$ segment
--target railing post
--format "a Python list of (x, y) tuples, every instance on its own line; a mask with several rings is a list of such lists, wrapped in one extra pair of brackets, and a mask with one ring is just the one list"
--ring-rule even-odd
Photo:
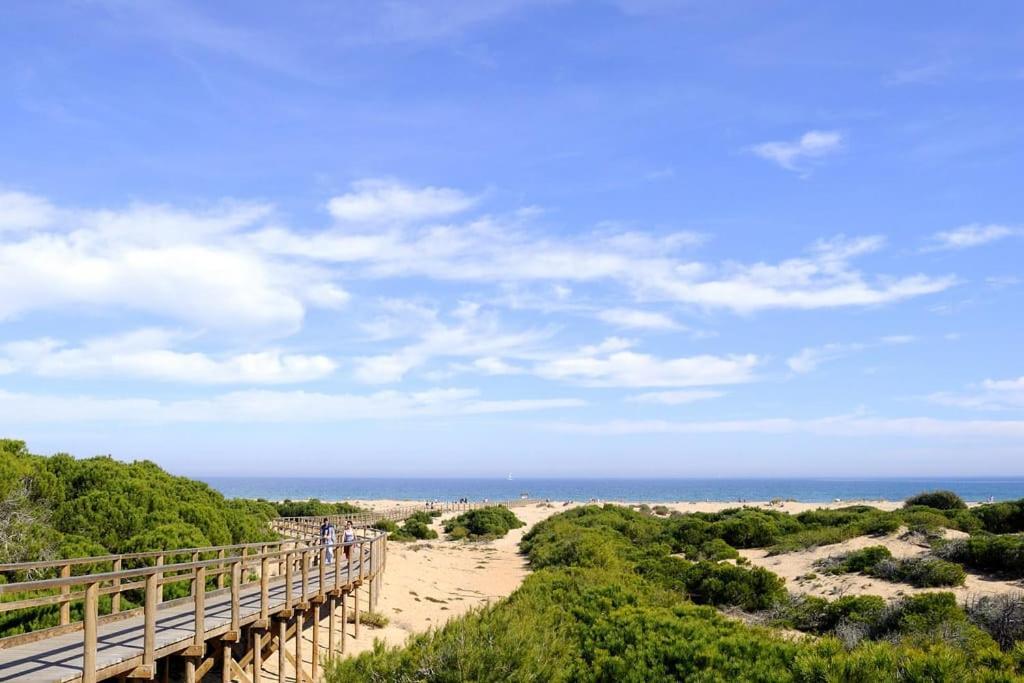
[(293, 573), (292, 567), (293, 563), (292, 557), (294, 552), (290, 551), (285, 551), (285, 605), (286, 609), (291, 609), (293, 602), (292, 595)]
[(159, 580), (160, 572), (154, 572), (145, 578), (144, 629), (143, 666), (155, 667), (155, 631), (158, 599), (161, 585)]
[(304, 629), (304, 614), (302, 609), (298, 609), (295, 614), (295, 656), (296, 682), (304, 678), (302, 669), (303, 661), (302, 653), (303, 639), (302, 633)]
[(238, 559), (231, 563), (231, 630), (237, 635), (240, 630), (240, 606), (239, 601), (240, 595), (241, 573), (241, 563)]
[(260, 602), (260, 620), (268, 620), (269, 612), (269, 559), (266, 555), (265, 549), (261, 561), (260, 591), (261, 595)]
[[(158, 585), (156, 593), (157, 603), (163, 603), (163, 584), (160, 580), (163, 576), (162, 572), (158, 571), (157, 573), (158, 579)], [(164, 555), (162, 554), (156, 558), (156, 566), (161, 568), (164, 564)]]
[[(113, 579), (113, 585), (117, 590), (111, 595), (111, 613), (116, 615), (120, 610), (121, 592), (120, 590), (121, 578), (119, 577)], [(113, 561), (113, 572), (116, 573), (122, 571), (123, 566), (122, 559), (119, 558)]]
[(95, 683), (97, 679), (96, 672), (97, 638), (98, 610), (99, 584), (95, 582), (87, 585), (85, 592), (83, 622), (83, 660), (82, 683)]
[(300, 602), (304, 604), (308, 602), (308, 586), (309, 564), (309, 553), (308, 549), (304, 549), (301, 553), (301, 569), (302, 573), (301, 582), (301, 597)]
[(342, 630), (340, 647), (340, 651), (343, 655), (346, 651), (347, 629), (347, 599), (348, 593), (343, 591), (341, 598), (341, 618)]
[(225, 575), (224, 573), (225, 565), (223, 561), (226, 555), (223, 547), (218, 552), (218, 557), (221, 561), (218, 565), (217, 588), (220, 589), (224, 588), (225, 580)]
[[(60, 625), (68, 625), (70, 622), (70, 585), (63, 585), (60, 589), (60, 593), (63, 599), (60, 608)], [(71, 565), (69, 563), (61, 566), (60, 573), (60, 578), (69, 578), (71, 575)]]
[(206, 567), (198, 567), (196, 571), (194, 598), (194, 645), (205, 645), (205, 601)]
[(359, 586), (356, 586), (353, 592), (354, 602), (354, 637), (358, 639), (360, 634), (360, 620), (359, 597)]
[(319, 567), (318, 586), (318, 597), (323, 597), (325, 590), (324, 585), (326, 568), (325, 564), (327, 551), (326, 546), (322, 545), (319, 550), (318, 567)]

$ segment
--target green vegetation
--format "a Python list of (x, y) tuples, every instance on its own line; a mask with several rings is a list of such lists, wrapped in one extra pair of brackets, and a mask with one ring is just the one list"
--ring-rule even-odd
[(814, 564), (827, 573), (834, 574), (862, 572), (868, 572), (883, 560), (890, 560), (893, 556), (886, 546), (871, 546), (836, 557), (825, 558)]
[[(29, 454), (23, 441), (0, 439), (0, 563), (9, 563), (277, 540), (267, 522), (278, 514), (274, 505), (264, 501), (228, 500), (205, 483), (171, 475), (149, 461), (124, 463), (105, 456), (78, 460), (64, 453), (48, 457)], [(51, 606), (0, 614), (0, 637), (57, 624), (58, 608)], [(187, 582), (166, 584), (164, 597), (171, 599), (188, 594)], [(0, 581), (20, 581), (30, 577), (12, 572), (0, 575)], [(129, 591), (123, 599), (127, 606), (138, 604), (142, 595)], [(101, 599), (101, 612), (110, 608), (109, 596)], [(169, 555), (168, 562), (190, 560), (190, 555), (177, 558)], [(93, 569), (111, 570), (109, 562)], [(73, 612), (80, 611), (81, 605), (72, 605)]]
[[(1024, 665), (1024, 648), (998, 643), (976, 624), (949, 593), (924, 593), (887, 607), (881, 598), (867, 596), (847, 597), (832, 601), (816, 598), (792, 599), (772, 572), (722, 562), (694, 562), (672, 555), (688, 545), (700, 549), (711, 534), (725, 542), (723, 523), (732, 517), (730, 539), (779, 538), (773, 532), (791, 525), (771, 515), (728, 514), (718, 518), (662, 517), (615, 506), (574, 508), (545, 521), (527, 533), (521, 545), (535, 570), (509, 599), (410, 640), (406, 648), (380, 646), (354, 659), (329, 664), (327, 681), (465, 682), (472, 681), (738, 681), (1018, 681)], [(709, 605), (738, 606), (766, 620), (820, 635), (818, 640), (793, 640), (724, 617)]]
[(925, 556), (898, 560), (885, 560), (877, 564), (866, 573), (881, 579), (896, 582), (903, 582), (919, 588), (959, 586), (964, 584), (966, 577), (965, 570), (961, 565), (938, 558)]
[(970, 511), (980, 521), (981, 530), (995, 534), (1003, 534), (1024, 532), (1024, 499), (1020, 500), (986, 504), (975, 507)]
[(967, 506), (960, 496), (951, 491), (945, 490), (938, 490), (934, 491), (929, 491), (918, 494), (906, 500), (905, 505), (907, 507), (920, 506), (929, 507), (941, 510), (967, 509)]
[(446, 521), (444, 525), (444, 530), (453, 540), (464, 539), (473, 540), (494, 539), (503, 537), (512, 529), (520, 528), (525, 525), (511, 510), (502, 506), (490, 506), (469, 511)]
[(931, 556), (907, 558), (894, 560), (891, 553), (885, 546), (871, 546), (847, 554), (818, 561), (816, 565), (829, 574), (853, 573), (859, 572), (889, 581), (907, 583), (916, 587), (935, 587), (963, 585), (966, 578), (966, 573), (961, 565)]
[(343, 515), (364, 512), (364, 510), (347, 502), (329, 503), (322, 502), (317, 499), (311, 499), (303, 501), (292, 501), (287, 499), (275, 504), (278, 516), (285, 517), (301, 517), (320, 516)]
[(425, 540), (438, 539), (438, 532), (431, 527), (432, 517), (430, 513), (422, 511), (418, 511), (406, 519), (400, 528), (392, 522), (390, 524), (395, 526), (394, 531), (385, 528), (389, 533), (389, 538), (396, 541), (403, 542), (417, 540)]
[[(360, 614), (360, 624), (374, 628), (385, 628), (389, 623), (389, 617), (378, 612), (365, 611)], [(354, 611), (350, 611), (347, 616), (347, 623), (355, 623), (355, 615)]]
[(1024, 578), (1024, 535), (1016, 534), (999, 535), (979, 534), (966, 539), (959, 539), (938, 544), (935, 550), (936, 554), (943, 558), (963, 565), (979, 571), (997, 573), (1012, 578)]

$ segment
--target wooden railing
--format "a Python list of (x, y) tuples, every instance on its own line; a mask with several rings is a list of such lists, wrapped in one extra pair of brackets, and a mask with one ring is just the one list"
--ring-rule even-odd
[[(59, 625), (50, 628), (0, 639), (0, 662), (5, 649), (81, 630), (82, 634), (82, 674), (80, 680), (89, 683), (97, 680), (97, 628), (103, 624), (140, 615), (144, 616), (142, 658), (131, 670), (113, 672), (139, 678), (153, 678), (157, 656), (155, 637), (157, 617), (160, 610), (191, 604), (194, 642), (181, 647), (195, 656), (204, 652), (207, 633), (204, 623), (205, 600), (212, 593), (230, 590), (231, 611), (228, 632), (219, 636), (224, 640), (238, 639), (240, 629), (239, 594), (247, 585), (259, 583), (260, 604), (256, 625), (267, 629), (272, 613), (291, 612), (296, 604), (307, 609), (312, 596), (322, 600), (332, 590), (337, 594), (367, 581), (376, 586), (386, 558), (386, 535), (373, 529), (360, 529), (354, 543), (337, 543), (335, 562), (326, 563), (328, 548), (316, 541), (293, 540), (200, 548), (192, 548), (13, 564), (0, 564), (0, 573), (15, 577), (14, 583), (0, 583), (0, 614), (26, 609), (58, 605)], [(271, 580), (284, 576), (284, 602), (271, 607), (269, 595)], [(190, 595), (164, 603), (164, 587), (188, 582)], [(142, 606), (122, 610), (126, 592), (132, 597), (141, 597)], [(72, 604), (81, 603), (82, 621), (72, 621)], [(100, 597), (112, 596), (106, 614), (100, 614)], [(317, 568), (316, 595), (310, 595), (309, 578)], [(41, 572), (54, 575), (42, 578), (25, 578)], [(377, 600), (371, 587), (370, 605)], [(296, 574), (302, 579), (296, 591)]]

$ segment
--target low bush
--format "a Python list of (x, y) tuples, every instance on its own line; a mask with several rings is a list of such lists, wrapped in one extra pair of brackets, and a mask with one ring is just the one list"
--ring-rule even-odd
[(867, 572), (874, 568), (880, 561), (893, 558), (891, 552), (884, 546), (871, 546), (839, 556), (826, 558), (815, 562), (815, 565), (827, 573), (833, 574)]
[(398, 526), (394, 521), (387, 519), (382, 519), (373, 523), (372, 528), (389, 533), (397, 532)]
[(427, 524), (417, 520), (405, 520), (404, 524), (388, 536), (392, 540), (402, 542), (417, 540), (429, 540), (438, 538), (438, 533)]
[(895, 559), (885, 546), (870, 546), (841, 556), (827, 558), (816, 563), (824, 572), (835, 574), (859, 572), (889, 581), (908, 583), (916, 587), (937, 587), (962, 585), (967, 577), (963, 567), (958, 564), (931, 556)]
[[(378, 612), (365, 611), (360, 613), (360, 624), (374, 628), (385, 628), (389, 623), (389, 617)], [(347, 615), (347, 623), (355, 624), (355, 614), (354, 610), (350, 610)]]
[(1024, 532), (1024, 499), (980, 505), (971, 510), (975, 518), (979, 520), (981, 530), (996, 534), (1003, 534)]
[(997, 573), (1013, 578), (1024, 578), (1024, 535), (1007, 534), (1003, 535), (978, 534), (966, 539), (959, 539), (937, 544), (934, 552), (940, 557), (980, 571)]
[(965, 606), (965, 610), (971, 621), (989, 633), (1004, 650), (1009, 650), (1019, 641), (1024, 641), (1024, 593), (979, 596), (969, 599)]
[(943, 510), (966, 509), (967, 506), (960, 496), (951, 491), (945, 490), (936, 490), (923, 492), (909, 498), (905, 502), (905, 507), (922, 506)]
[(904, 582), (919, 588), (958, 586), (963, 585), (966, 577), (966, 573), (961, 565), (938, 558), (927, 557), (908, 558), (897, 560), (882, 560), (866, 572), (871, 575), (885, 580), (897, 582)]
[(466, 512), (445, 522), (444, 527), (446, 533), (450, 534), (453, 538), (482, 539), (491, 539), (504, 537), (509, 530), (519, 528), (526, 525), (511, 510), (502, 506), (490, 506)]

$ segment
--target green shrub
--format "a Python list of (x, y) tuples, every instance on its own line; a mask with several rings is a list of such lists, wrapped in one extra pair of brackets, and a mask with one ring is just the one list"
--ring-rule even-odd
[(884, 546), (870, 546), (859, 550), (853, 551), (837, 557), (832, 557), (817, 561), (815, 565), (821, 567), (823, 571), (832, 574), (868, 572), (883, 560), (892, 558), (891, 552)]
[(373, 523), (372, 528), (392, 534), (398, 530), (398, 525), (394, 521), (387, 519), (382, 519)]
[(502, 506), (490, 506), (469, 511), (447, 521), (444, 526), (445, 532), (450, 534), (459, 527), (466, 529), (466, 534), (460, 537), (471, 539), (489, 539), (505, 537), (509, 530), (519, 528), (526, 525), (511, 510)]
[(955, 562), (979, 571), (998, 573), (1013, 578), (1024, 578), (1024, 535), (1000, 535), (978, 534), (966, 539), (960, 539), (938, 544), (934, 552), (941, 558)]
[(346, 502), (330, 503), (321, 502), (317, 499), (311, 499), (299, 501), (285, 500), (275, 504), (278, 515), (284, 517), (316, 517), (362, 513), (363, 509)]
[(968, 507), (959, 495), (951, 491), (945, 490), (936, 490), (923, 492), (909, 498), (905, 502), (905, 507), (922, 506), (942, 510), (964, 509)]
[(964, 584), (966, 577), (963, 567), (958, 564), (934, 557), (922, 557), (920, 558), (908, 558), (897, 561), (884, 561), (877, 564), (869, 571), (872, 575), (888, 580), (905, 582), (919, 588), (936, 587), (959, 586)]
[(737, 550), (721, 539), (715, 538), (704, 543), (699, 549), (696, 554), (697, 556), (690, 559), (702, 559), (716, 561), (739, 558), (739, 554)]
[(430, 540), (438, 538), (438, 533), (427, 524), (421, 521), (409, 519), (405, 523), (394, 532), (390, 533), (389, 538), (396, 541), (402, 542), (416, 540)]
[(996, 534), (1003, 534), (1024, 532), (1024, 499), (1019, 500), (980, 505), (971, 510), (975, 518), (979, 520), (981, 530)]

